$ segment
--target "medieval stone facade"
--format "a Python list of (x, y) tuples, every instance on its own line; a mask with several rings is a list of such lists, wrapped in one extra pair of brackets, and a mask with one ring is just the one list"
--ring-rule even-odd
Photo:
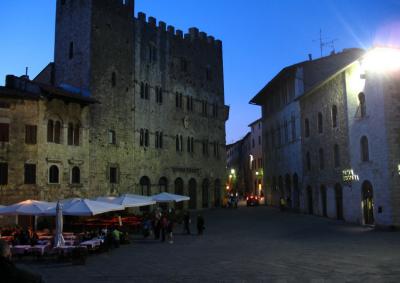
[[(267, 181), (267, 197), (273, 198), (269, 203), (274, 204), (274, 192), (278, 192), (278, 197), (295, 201), (287, 204), (300, 203), (299, 208), (303, 212), (367, 225), (388, 226), (399, 226), (398, 189), (400, 176), (398, 116), (399, 98), (399, 75), (400, 65), (396, 59), (400, 57), (400, 50), (378, 48), (369, 52), (352, 49), (315, 60), (303, 62), (286, 68), (271, 81), (252, 101), (263, 106), (263, 122), (268, 130), (271, 125), (273, 130), (264, 132), (266, 142), (265, 153), (270, 148), (279, 148), (286, 135), (285, 127), (274, 131), (272, 121), (268, 115), (271, 111), (282, 115), (285, 108), (281, 107), (284, 97), (274, 104), (274, 89), (285, 88), (282, 78), (291, 77), (295, 69), (301, 70), (301, 76), (295, 75), (302, 85), (295, 101), (299, 104), (300, 146), (291, 159), (284, 161), (292, 165), (283, 167), (288, 172), (293, 164), (300, 164), (302, 171), (298, 184), (298, 197), (290, 181), (282, 176), (272, 176), (272, 185)], [(277, 161), (273, 156), (265, 160), (267, 177), (269, 168), (282, 168), (273, 164)], [(370, 56), (374, 56), (374, 64), (369, 64)], [(394, 67), (393, 60), (399, 64)]]
[[(166, 191), (191, 196), (191, 202), (185, 205), (191, 208), (205, 208), (219, 205), (222, 199), (223, 181), (225, 177), (225, 124), (230, 110), (224, 103), (222, 42), (193, 28), (186, 34), (151, 17), (147, 19), (145, 14), (141, 13), (134, 18), (134, 0), (94, 0), (86, 1), (58, 0), (56, 18), (55, 61), (38, 75), (36, 82), (79, 93), (98, 102), (90, 105), (83, 120), (87, 131), (84, 136), (87, 140), (84, 154), (75, 150), (77, 160), (83, 160), (85, 168), (82, 172), (82, 189), (87, 197), (133, 193), (148, 195)], [(67, 194), (53, 194), (51, 199), (76, 195), (73, 189)], [(37, 145), (51, 150), (52, 146), (45, 142)], [(44, 191), (40, 196), (47, 198), (48, 194)]]
[(1, 147), (0, 151), (1, 161), (1, 184), (0, 203), (9, 204), (28, 199), (55, 200), (59, 198), (85, 196), (89, 194), (89, 108), (95, 101), (89, 98), (85, 98), (46, 86), (41, 86), (26, 79), (7, 76), (6, 87), (0, 87), (0, 95)]

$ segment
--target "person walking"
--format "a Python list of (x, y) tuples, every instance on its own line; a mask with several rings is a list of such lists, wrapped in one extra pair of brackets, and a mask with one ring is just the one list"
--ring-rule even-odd
[(282, 213), (285, 209), (285, 199), (282, 197), (280, 197), (280, 211), (282, 211)]
[(168, 219), (166, 215), (164, 214), (162, 217), (160, 223), (161, 221), (161, 241), (164, 242), (165, 242), (166, 235), (168, 224)]
[(190, 229), (190, 225), (191, 221), (190, 214), (187, 210), (184, 215), (184, 234), (186, 231), (186, 234), (190, 235), (191, 233)]
[(174, 222), (172, 218), (171, 218), (167, 220), (169, 221), (168, 222), (166, 230), (168, 236), (168, 240), (171, 245), (173, 242), (173, 230)]
[(204, 222), (205, 224), (204, 219), (200, 213), (197, 217), (197, 227), (198, 235), (202, 235), (205, 228), (204, 224)]

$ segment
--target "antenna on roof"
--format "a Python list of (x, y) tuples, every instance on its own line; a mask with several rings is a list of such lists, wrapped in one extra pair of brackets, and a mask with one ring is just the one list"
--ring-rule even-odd
[(334, 54), (335, 52), (334, 42), (338, 40), (339, 39), (334, 39), (330, 40), (324, 39), (322, 36), (322, 29), (320, 29), (319, 35), (319, 39), (313, 40), (313, 42), (314, 42), (318, 41), (320, 46), (320, 52), (321, 58), (323, 55), (323, 49), (326, 47), (330, 47), (331, 49), (331, 54)]

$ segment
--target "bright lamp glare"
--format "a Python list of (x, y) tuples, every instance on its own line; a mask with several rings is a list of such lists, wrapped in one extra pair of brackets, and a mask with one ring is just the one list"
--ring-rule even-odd
[(369, 71), (380, 72), (395, 71), (400, 70), (400, 49), (388, 48), (375, 48), (367, 53), (364, 58), (363, 62), (365, 69)]

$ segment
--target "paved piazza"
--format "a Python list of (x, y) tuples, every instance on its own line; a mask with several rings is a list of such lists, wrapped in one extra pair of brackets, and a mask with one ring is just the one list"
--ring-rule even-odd
[[(285, 213), (266, 207), (248, 208), (244, 207), (237, 209), (218, 209), (204, 212), (206, 224), (205, 234), (201, 237), (195, 236), (176, 235), (174, 244), (163, 243), (152, 241), (138, 241), (107, 253), (90, 256), (85, 266), (74, 266), (70, 264), (48, 263), (34, 263), (21, 266), (41, 273), (47, 282), (216, 282), (313, 282), (317, 283), (330, 282), (400, 282), (400, 232), (375, 231), (368, 228), (351, 225), (336, 221), (313, 216)], [(181, 227), (177, 227), (177, 233), (181, 233)]]

